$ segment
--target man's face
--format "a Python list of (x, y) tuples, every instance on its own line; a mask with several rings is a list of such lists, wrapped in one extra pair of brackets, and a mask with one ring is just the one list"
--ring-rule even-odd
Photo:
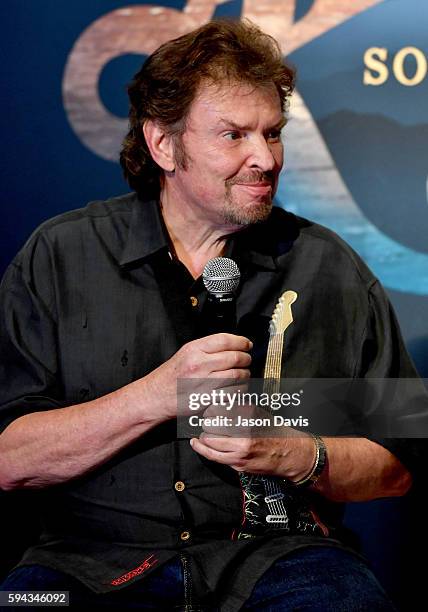
[(191, 107), (182, 141), (186, 157), (186, 163), (184, 168), (177, 165), (174, 178), (174, 196), (191, 208), (196, 217), (216, 226), (244, 226), (267, 219), (272, 207), (272, 199), (277, 188), (278, 178), (283, 162), (283, 146), (279, 135), (284, 123), (279, 96), (274, 85), (258, 88), (245, 84), (234, 84), (212, 85), (204, 84)]

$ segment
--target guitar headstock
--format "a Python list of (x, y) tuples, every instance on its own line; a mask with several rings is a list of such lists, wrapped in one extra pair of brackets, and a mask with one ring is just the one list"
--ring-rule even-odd
[(293, 321), (293, 317), (291, 309), (291, 305), (295, 302), (298, 296), (296, 292), (291, 290), (283, 292), (276, 305), (269, 326), (269, 331), (270, 335), (283, 334), (287, 328)]

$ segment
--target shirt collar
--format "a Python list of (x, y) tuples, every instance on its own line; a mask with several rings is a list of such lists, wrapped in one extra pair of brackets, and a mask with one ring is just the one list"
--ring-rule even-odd
[[(297, 236), (296, 231), (296, 223), (294, 215), (289, 214), (286, 235), (284, 235), (284, 223), (278, 223), (278, 210), (274, 206), (272, 213), (266, 222), (252, 226), (231, 236), (229, 240), (226, 255), (232, 258), (243, 259), (265, 269), (277, 270), (277, 258), (286, 253), (290, 250)], [(166, 228), (163, 222), (157, 200), (147, 200), (143, 201), (136, 198), (133, 205), (128, 233), (119, 262), (120, 266), (125, 266), (147, 257), (163, 249), (169, 249), (169, 241)], [(278, 234), (279, 228), (282, 235)]]
[(160, 213), (158, 204), (156, 200), (150, 200), (142, 201), (136, 198), (133, 205), (128, 233), (122, 253), (119, 259), (120, 266), (126, 266), (144, 258), (164, 248), (168, 248), (168, 237)]
[(296, 218), (293, 214), (286, 212), (278, 207), (274, 207), (270, 216), (265, 222), (253, 225), (246, 229), (231, 236), (230, 255), (232, 259), (240, 259), (262, 268), (270, 270), (278, 270), (278, 259), (287, 253), (291, 250), (299, 234), (299, 230)]

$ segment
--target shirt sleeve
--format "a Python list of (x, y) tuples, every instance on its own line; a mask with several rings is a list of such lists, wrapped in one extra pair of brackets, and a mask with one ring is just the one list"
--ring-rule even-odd
[(367, 437), (391, 451), (412, 474), (416, 481), (425, 474), (428, 455), (428, 393), (406, 349), (394, 311), (380, 283), (376, 281), (369, 290), (370, 315), (363, 341), (359, 376), (375, 381), (376, 390), (381, 390), (382, 434)]
[(0, 432), (4, 430), (13, 420), (28, 413), (55, 408), (62, 406), (62, 394), (57, 353), (57, 327), (56, 323), (54, 282), (48, 243), (39, 235), (28, 242), (8, 268), (0, 286)]

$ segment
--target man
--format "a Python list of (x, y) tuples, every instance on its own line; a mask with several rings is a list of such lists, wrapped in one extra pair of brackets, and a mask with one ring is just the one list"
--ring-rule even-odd
[[(134, 193), (67, 213), (42, 225), (32, 236), (7, 271), (2, 288), (2, 418), (0, 484), (5, 491), (22, 488), (36, 491), (44, 528), (39, 543), (30, 549), (2, 586), (4, 590), (70, 590), (71, 604), (122, 609), (138, 605), (144, 609), (215, 609), (292, 610), (299, 607), (316, 610), (393, 609), (363, 560), (346, 546), (340, 531), (341, 502), (402, 495), (410, 489), (416, 456), (412, 446), (390, 440), (320, 438), (309, 435), (246, 439), (220, 435), (190, 440), (177, 438), (177, 380), (229, 378), (244, 384), (263, 362), (266, 324), (280, 295), (288, 288), (299, 292), (281, 374), (291, 377), (391, 377), (416, 376), (381, 287), (357, 256), (328, 230), (271, 207), (283, 161), (281, 131), (294, 77), (273, 40), (251, 23), (213, 22), (162, 46), (146, 62), (130, 87), (130, 128), (120, 159)], [(238, 334), (206, 334), (205, 292), (200, 276), (208, 260), (225, 254), (238, 262), (243, 277), (237, 296)], [(240, 486), (250, 474), (263, 474), (284, 483), (291, 523), (252, 531)]]

